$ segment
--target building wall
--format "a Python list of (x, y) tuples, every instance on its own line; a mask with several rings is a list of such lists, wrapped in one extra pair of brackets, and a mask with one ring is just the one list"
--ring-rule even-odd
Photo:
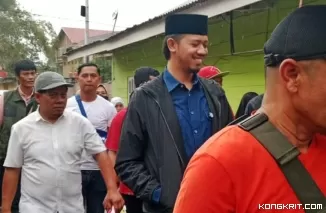
[(63, 47), (68, 47), (72, 46), (72, 43), (69, 38), (68, 38), (65, 34), (60, 42), (60, 45), (58, 46)]
[[(241, 11), (234, 12), (234, 19), (233, 23), (234, 27), (235, 51), (236, 54), (232, 55), (230, 53), (229, 19), (227, 15), (211, 20), (209, 27), (209, 37), (210, 41), (209, 54), (204, 63), (207, 65), (215, 65), (223, 71), (231, 71), (230, 75), (225, 77), (223, 86), (233, 109), (235, 112), (244, 93), (251, 91), (262, 93), (264, 90), (264, 67), (262, 49), (271, 32), (280, 21), (282, 19), (295, 8), (298, 7), (298, 0), (280, 0), (270, 9), (264, 9), (260, 10), (254, 9), (245, 12)], [(157, 37), (122, 48), (114, 52), (113, 61), (113, 81), (112, 92), (113, 96), (119, 96), (126, 100), (128, 99), (128, 78), (132, 76), (135, 69), (142, 66), (151, 66), (163, 72), (166, 63), (162, 54), (162, 46), (163, 36), (157, 36)], [(326, 0), (304, 0), (305, 4), (311, 3), (316, 4), (326, 4)], [(253, 8), (266, 8), (266, 4), (260, 3), (253, 6)]]
[(0, 90), (12, 90), (16, 88), (17, 87), (17, 83), (14, 81), (15, 82), (12, 82), (8, 83), (10, 82), (6, 83), (0, 83)]
[(69, 62), (64, 62), (63, 67), (63, 76), (67, 78), (72, 76), (70, 75), (75, 72), (76, 72), (77, 69), (79, 65), (83, 63), (83, 60), (81, 59), (77, 59)]
[(62, 53), (60, 50), (60, 48), (66, 48), (74, 46), (75, 44), (72, 43), (68, 37), (64, 34), (62, 37), (62, 38), (59, 43), (59, 48), (57, 51), (58, 62), (59, 61), (61, 62), (57, 64), (60, 68), (60, 71), (65, 78), (71, 77), (70, 76), (73, 71), (74, 72), (82, 61), (84, 59), (78, 59), (68, 62), (65, 57), (62, 57)]

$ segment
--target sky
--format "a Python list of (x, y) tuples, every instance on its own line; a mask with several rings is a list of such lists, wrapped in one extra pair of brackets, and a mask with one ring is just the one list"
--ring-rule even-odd
[[(149, 19), (166, 12), (186, 2), (188, 0), (89, 0), (89, 17), (90, 21), (89, 25), (90, 29), (112, 30), (114, 23), (112, 16), (115, 11), (119, 11), (119, 14), (115, 30), (120, 31), (137, 24), (139, 24)], [(53, 26), (57, 34), (62, 27), (70, 27), (85, 28), (85, 18), (80, 16), (80, 6), (85, 4), (85, 0), (17, 0), (21, 7), (33, 14), (34, 18), (49, 21)]]

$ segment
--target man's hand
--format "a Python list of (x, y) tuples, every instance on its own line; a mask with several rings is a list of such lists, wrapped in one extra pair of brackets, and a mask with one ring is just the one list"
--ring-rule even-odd
[(103, 202), (104, 208), (108, 211), (109, 211), (114, 207), (115, 212), (118, 213), (121, 211), (124, 205), (124, 201), (120, 193), (116, 190), (112, 191), (108, 191), (106, 196)]

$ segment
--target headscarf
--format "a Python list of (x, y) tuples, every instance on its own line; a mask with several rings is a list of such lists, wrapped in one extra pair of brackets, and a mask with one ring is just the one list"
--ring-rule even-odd
[(111, 103), (115, 106), (118, 104), (120, 104), (124, 105), (123, 99), (120, 97), (114, 97), (111, 99)]
[(99, 87), (103, 88), (106, 93), (106, 96), (100, 95), (102, 97), (107, 100), (109, 100), (108, 94), (107, 90), (103, 84), (99, 84), (97, 88), (99, 88)]

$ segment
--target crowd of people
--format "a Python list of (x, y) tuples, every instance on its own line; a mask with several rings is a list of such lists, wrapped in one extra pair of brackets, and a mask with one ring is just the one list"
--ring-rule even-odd
[(135, 70), (134, 79), (136, 89), (131, 93), (128, 105), (119, 97), (111, 98), (101, 80), (101, 71), (95, 63), (85, 63), (78, 67), (76, 79), (81, 89), (71, 97), (67, 97), (68, 88), (73, 86), (65, 81), (62, 75), (49, 71), (38, 74), (35, 64), (29, 60), (19, 61), (14, 68), (19, 84), (17, 89), (5, 92), (0, 98), (0, 153), (1, 213), (68, 213), (85, 212), (89, 213), (118, 212), (125, 206), (127, 213), (217, 213), (295, 212), (317, 213), (326, 206), (326, 169), (322, 162), (326, 157), (326, 88), (323, 81), (326, 76), (325, 45), (326, 29), (324, 23), (326, 19), (326, 5), (303, 6), (290, 14), (280, 22), (264, 46), (266, 86), (264, 93), (246, 92), (235, 115), (230, 106), (223, 85), (223, 78), (230, 72), (222, 72), (214, 66), (203, 66), (203, 61), (208, 53), (208, 16), (193, 14), (170, 14), (166, 19), (163, 54), (168, 64), (162, 72), (150, 67), (141, 67)]

